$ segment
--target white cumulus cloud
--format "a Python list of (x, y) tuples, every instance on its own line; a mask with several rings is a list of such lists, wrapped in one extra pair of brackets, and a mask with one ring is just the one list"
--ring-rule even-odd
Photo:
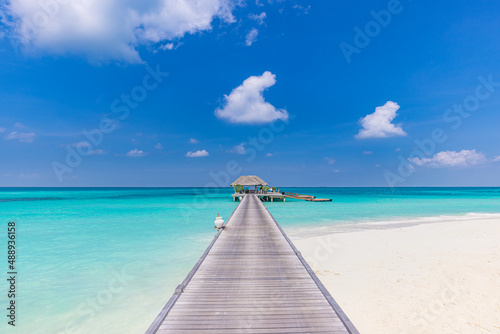
[(288, 111), (281, 109), (277, 109), (272, 105), (264, 100), (263, 91), (276, 83), (276, 76), (267, 70), (260, 76), (252, 76), (248, 78), (238, 87), (232, 90), (230, 94), (224, 96), (225, 100), (225, 104), (223, 108), (215, 109), (215, 115), (219, 118), (226, 120), (232, 123), (260, 124), (272, 122), (278, 120), (288, 120)]
[(356, 136), (357, 139), (378, 138), (383, 138), (399, 136), (407, 136), (406, 132), (402, 129), (400, 125), (395, 125), (391, 123), (397, 115), (397, 111), (400, 107), (396, 102), (388, 101), (385, 105), (376, 108), (374, 113), (368, 115), (360, 120), (361, 125), (363, 127)]
[(136, 149), (134, 149), (126, 153), (126, 156), (131, 157), (141, 157), (146, 155), (146, 153), (144, 151)]
[(8, 140), (18, 140), (19, 142), (28, 143), (32, 143), (34, 140), (36, 136), (36, 134), (32, 132), (28, 133), (21, 132), (21, 133), (14, 131), (7, 135), (6, 138)]
[(415, 158), (411, 160), (415, 165), (420, 166), (426, 166), (438, 168), (443, 167), (467, 167), (482, 164), (488, 162), (484, 154), (473, 149), (474, 150), (463, 150), (459, 152), (455, 151), (443, 151), (438, 153), (431, 158)]
[(195, 158), (201, 157), (205, 157), (209, 156), (209, 153), (205, 150), (200, 150), (196, 151), (191, 151), (186, 153), (186, 157)]
[(254, 28), (252, 28), (247, 34), (245, 40), (246, 47), (247, 46), (251, 46), (257, 39), (257, 37), (259, 33), (258, 29)]
[(92, 61), (99, 62), (113, 60), (129, 63), (140, 63), (141, 59), (137, 50), (142, 45), (154, 45), (159, 48), (168, 41), (177, 40), (185, 35), (211, 29), (212, 20), (217, 17), (227, 22), (235, 22), (232, 11), (236, 3), (230, 0), (156, 0), (150, 1), (128, 0), (87, 0), (55, 1), (9, 0), (3, 6), (6, 13), (2, 23), (9, 27), (9, 33), (18, 41), (20, 46), (29, 51), (40, 51), (51, 54), (69, 54), (84, 55)]

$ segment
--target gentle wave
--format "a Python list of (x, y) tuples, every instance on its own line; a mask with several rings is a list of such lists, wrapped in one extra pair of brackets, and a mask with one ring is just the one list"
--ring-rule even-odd
[(72, 198), (62, 197), (28, 197), (24, 198), (8, 198), (0, 199), (0, 202), (11, 202), (30, 201), (46, 201), (61, 200), (65, 200), (70, 199)]
[(496, 219), (500, 220), (500, 213), (481, 213), (472, 212), (460, 215), (446, 215), (415, 217), (404, 217), (379, 220), (346, 222), (340, 223), (336, 221), (329, 223), (324, 223), (317, 225), (287, 227), (286, 232), (292, 237), (299, 239), (305, 237), (318, 236), (339, 233), (368, 230), (390, 229), (436, 223), (449, 223), (474, 220), (492, 219)]
[(481, 219), (500, 218), (500, 213), (479, 213), (472, 212), (461, 215), (443, 215), (423, 217), (416, 217), (400, 219), (388, 219), (377, 221), (364, 222), (363, 224), (370, 225), (378, 226), (382, 225), (407, 224), (417, 224), (422, 223), (441, 222), (464, 221), (475, 219)]

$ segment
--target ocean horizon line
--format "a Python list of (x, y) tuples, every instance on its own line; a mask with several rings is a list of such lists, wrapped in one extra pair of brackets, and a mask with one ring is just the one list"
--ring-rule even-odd
[[(187, 189), (185, 188), (198, 189), (206, 188), (215, 189), (227, 189), (233, 187), (229, 186), (212, 187), (206, 186), (0, 186), (0, 189)], [(308, 189), (315, 188), (368, 188), (391, 189), (433, 188), (446, 188), (450, 189), (469, 188), (500, 188), (500, 185), (490, 186), (427, 186), (396, 186), (392, 187), (388, 186), (280, 186), (276, 188), (304, 188)]]

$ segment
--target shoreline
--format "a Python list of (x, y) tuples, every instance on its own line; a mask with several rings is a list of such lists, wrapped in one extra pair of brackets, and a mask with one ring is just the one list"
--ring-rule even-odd
[(382, 221), (336, 226), (334, 230), (322, 227), (315, 229), (293, 229), (289, 235), (295, 245), (337, 302), (362, 334), (446, 333), (492, 333), (500, 330), (500, 248), (498, 240), (500, 235), (500, 214), (468, 214), (460, 216), (444, 216), (426, 221), (421, 219), (418, 224), (411, 219), (403, 224), (386, 223)]
[(474, 220), (497, 219), (500, 221), (500, 212), (489, 213), (471, 212), (466, 213), (437, 215), (414, 216), (406, 217), (397, 217), (351, 221), (346, 223), (340, 223), (336, 221), (329, 223), (322, 223), (315, 226), (307, 225), (285, 226), (287, 234), (295, 240), (306, 238), (331, 234), (359, 232), (371, 230), (386, 230), (430, 224), (443, 223), (451, 223)]

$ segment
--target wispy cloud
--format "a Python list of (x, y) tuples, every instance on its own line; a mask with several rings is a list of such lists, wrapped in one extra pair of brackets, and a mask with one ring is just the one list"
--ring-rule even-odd
[(19, 122), (16, 122), (14, 125), (15, 127), (19, 129), (23, 129), (27, 127), (23, 124)]
[(163, 50), (172, 50), (174, 48), (174, 44), (172, 43), (167, 43), (159, 47)]
[(183, 43), (181, 42), (177, 42), (175, 45), (173, 42), (169, 42), (162, 45), (160, 47), (161, 50), (175, 50), (180, 47)]
[(82, 152), (85, 152), (80, 154), (84, 155), (103, 155), (109, 153), (103, 149), (98, 149), (92, 150), (92, 144), (91, 144), (87, 141), (80, 141), (68, 145), (68, 146), (83, 149), (89, 149), (88, 151), (86, 150), (82, 150)]
[(298, 5), (297, 4), (292, 7), (292, 8), (300, 11), (305, 14), (309, 14), (309, 12), (311, 8), (311, 6), (310, 5), (306, 6)]
[(36, 134), (32, 132), (28, 133), (21, 132), (21, 133), (14, 131), (7, 135), (6, 138), (8, 140), (17, 140), (20, 142), (27, 143), (31, 143), (35, 140)]
[(258, 15), (253, 13), (249, 15), (249, 18), (256, 21), (259, 25), (263, 25), (265, 23), (264, 20), (266, 17), (267, 16), (265, 12), (263, 12)]
[(397, 115), (397, 111), (400, 107), (396, 102), (389, 101), (383, 106), (377, 107), (374, 113), (368, 115), (360, 120), (361, 125), (363, 127), (355, 137), (358, 139), (379, 138), (383, 138), (399, 136), (407, 136), (406, 132), (402, 129), (400, 125), (395, 125), (391, 123)]
[(37, 179), (41, 178), (41, 175), (39, 173), (35, 173), (31, 174), (20, 173), (18, 176), (18, 178), (27, 179)]
[(364, 156), (365, 155), (370, 155), (374, 153), (371, 151), (363, 151)]
[(138, 149), (134, 149), (126, 153), (126, 156), (131, 157), (141, 157), (146, 155), (147, 154), (143, 151)]
[(336, 160), (332, 158), (328, 157), (323, 158), (326, 160), (327, 164), (331, 165), (335, 164)]
[(275, 155), (271, 153), (268, 153), (264, 156), (268, 157), (272, 157)]
[(260, 76), (252, 76), (244, 80), (243, 84), (233, 90), (229, 95), (225, 95), (225, 107), (215, 110), (215, 115), (219, 118), (226, 120), (232, 123), (260, 124), (265, 123), (269, 123), (278, 120), (288, 120), (288, 111), (281, 109), (277, 109), (272, 105), (264, 100), (263, 91), (272, 86), (276, 83), (276, 76), (267, 70)]
[(427, 166), (436, 168), (447, 167), (468, 167), (483, 164), (487, 162), (487, 160), (484, 154), (480, 152), (478, 152), (474, 149), (475, 150), (463, 150), (459, 152), (453, 151), (443, 151), (438, 153), (431, 158), (415, 158), (411, 160), (415, 165), (420, 166)]
[(87, 155), (103, 155), (107, 153), (108, 152), (103, 149), (95, 149), (97, 150), (93, 150), (89, 151)]
[(186, 153), (186, 157), (194, 158), (205, 157), (209, 156), (209, 153), (205, 150), (199, 150), (197, 151), (191, 151)]
[(162, 144), (161, 143), (157, 143), (154, 147), (156, 148), (154, 149), (162, 150), (163, 148)]
[(239, 155), (243, 155), (247, 153), (246, 152), (245, 148), (244, 143), (241, 143), (241, 144), (234, 146), (231, 150), (227, 151), (230, 153), (234, 153)]
[(245, 38), (245, 45), (247, 46), (251, 46), (257, 39), (259, 33), (258, 29), (254, 28), (252, 28), (247, 34)]
[(86, 148), (91, 147), (91, 144), (89, 142), (85, 141), (79, 141), (81, 142), (77, 142), (70, 144), (70, 146), (80, 148)]
[(496, 162), (500, 161), (500, 156), (496, 156), (493, 160), (495, 162)]
[(190, 144), (195, 144), (199, 143), (199, 140), (194, 138), (190, 138), (189, 141)]

